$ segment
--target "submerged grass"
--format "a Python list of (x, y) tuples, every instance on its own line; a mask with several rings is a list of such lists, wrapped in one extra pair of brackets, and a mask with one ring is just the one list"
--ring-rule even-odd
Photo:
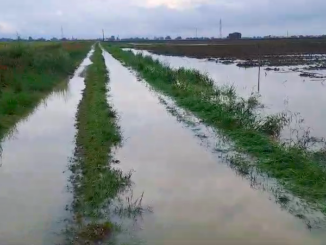
[(60, 83), (70, 75), (72, 74), (77, 66), (86, 55), (90, 48), (91, 43), (78, 43), (78, 49), (68, 49), (60, 43), (45, 45), (32, 45), (18, 42), (8, 44), (7, 46), (0, 49), (0, 139), (2, 139), (14, 125), (23, 117), (29, 114), (44, 97), (52, 91), (54, 87)]
[[(261, 117), (255, 113), (255, 109), (259, 104), (258, 99), (254, 96), (246, 100), (238, 97), (232, 87), (216, 87), (208, 76), (201, 74), (195, 70), (190, 70), (182, 68), (174, 70), (156, 60), (148, 56), (136, 55), (131, 52), (123, 51), (116, 47), (107, 45), (105, 47), (113, 56), (138, 72), (138, 74), (142, 77), (156, 89), (174, 98), (176, 104), (191, 111), (199, 118), (209, 125), (219, 129), (234, 142), (238, 150), (244, 152), (248, 153), (256, 158), (255, 166), (269, 175), (278, 179), (283, 186), (294, 194), (308, 201), (313, 207), (317, 208), (326, 214), (326, 196), (325, 192), (326, 188), (326, 175), (325, 170), (316, 159), (315, 155), (306, 149), (297, 144), (287, 145), (278, 143), (275, 139), (279, 134), (283, 126), (287, 124), (288, 118), (282, 114), (265, 117)], [(248, 165), (237, 162), (238, 165), (244, 173), (248, 172)]]
[(70, 234), (68, 237), (68, 244), (97, 244), (97, 242), (105, 242), (111, 235), (115, 228), (114, 224), (110, 220), (112, 209), (110, 206), (114, 201), (118, 194), (130, 185), (130, 174), (125, 175), (119, 170), (112, 167), (112, 164), (116, 162), (113, 158), (112, 153), (112, 149), (120, 144), (121, 138), (118, 126), (116, 122), (117, 118), (116, 114), (112, 107), (108, 104), (107, 97), (107, 90), (108, 76), (103, 56), (98, 45), (96, 45), (94, 53), (91, 58), (93, 63), (87, 68), (85, 80), (85, 86), (76, 117), (77, 122), (76, 125), (77, 129), (75, 153), (70, 165), (70, 169), (72, 173), (71, 181), (74, 195), (74, 200), (71, 209), (73, 216), (73, 220), (68, 229)]

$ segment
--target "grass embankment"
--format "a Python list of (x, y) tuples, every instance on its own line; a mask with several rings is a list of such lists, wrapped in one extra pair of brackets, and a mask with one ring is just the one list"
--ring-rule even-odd
[[(271, 176), (279, 179), (281, 184), (293, 193), (309, 202), (325, 213), (326, 213), (325, 203), (326, 199), (325, 191), (326, 189), (326, 174), (324, 168), (314, 161), (313, 154), (308, 151), (303, 144), (297, 144), (289, 146), (275, 142), (274, 137), (278, 135), (286, 120), (282, 115), (272, 116), (262, 118), (255, 113), (255, 109), (259, 103), (256, 97), (251, 97), (247, 100), (242, 99), (237, 97), (233, 89), (225, 87), (221, 88), (216, 88), (211, 79), (195, 70), (189, 70), (182, 68), (174, 70), (147, 56), (135, 55), (131, 52), (123, 51), (117, 47), (105, 46), (106, 49), (116, 58), (135, 70), (150, 84), (158, 90), (172, 97), (178, 105), (191, 111), (199, 118), (203, 119), (205, 123), (221, 130), (234, 142), (239, 151), (248, 153), (256, 158), (255, 166)], [(234, 163), (246, 168), (245, 163), (234, 160)]]
[[(64, 81), (68, 76), (72, 74), (77, 66), (86, 55), (90, 48), (91, 43), (72, 43), (71, 46), (66, 46), (59, 43), (55, 44), (41, 45), (34, 45), (22, 43), (10, 43), (0, 49), (0, 139), (2, 139), (12, 126), (29, 113), (40, 101), (45, 96), (52, 91), (56, 85)], [(76, 46), (79, 48), (74, 48)]]
[(119, 192), (129, 185), (130, 175), (123, 175), (121, 171), (112, 168), (112, 162), (114, 162), (111, 152), (112, 148), (120, 144), (121, 136), (116, 121), (116, 114), (107, 101), (107, 90), (108, 76), (103, 56), (100, 48), (96, 45), (95, 51), (91, 59), (93, 63), (87, 68), (85, 82), (86, 87), (83, 92), (83, 96), (78, 107), (78, 111), (76, 117), (77, 123), (76, 125), (77, 129), (75, 155), (71, 163), (70, 168), (72, 175), (71, 181), (74, 194), (74, 199), (72, 207), (73, 219), (72, 225), (68, 229), (70, 233), (69, 237), (71, 244), (93, 244), (93, 242), (102, 241), (110, 237), (114, 226), (110, 221), (110, 205), (117, 196)]

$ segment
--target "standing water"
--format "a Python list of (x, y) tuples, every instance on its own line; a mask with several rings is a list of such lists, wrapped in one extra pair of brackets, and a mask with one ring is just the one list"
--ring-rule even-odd
[(63, 220), (68, 214), (63, 211), (72, 198), (66, 189), (68, 176), (63, 173), (67, 168), (68, 159), (72, 154), (74, 148), (75, 122), (75, 116), (78, 104), (81, 98), (81, 92), (84, 87), (83, 79), (80, 74), (90, 62), (91, 51), (70, 80), (64, 89), (60, 91), (55, 91), (41, 104), (36, 109), (34, 113), (25, 120), (19, 123), (12, 135), (1, 144), (3, 148), (0, 171), (0, 184), (1, 188), (0, 195), (0, 245), (40, 245), (57, 244), (60, 240), (59, 234), (63, 228)]
[[(326, 103), (326, 95), (325, 97), (326, 87), (325, 80), (306, 77), (300, 77), (298, 72), (283, 68), (288, 71), (282, 72), (268, 71), (262, 70), (260, 78), (260, 100), (265, 107), (264, 112), (268, 114), (272, 114), (287, 111), (293, 113), (301, 113), (295, 118), (291, 127), (296, 129), (309, 127), (312, 136), (326, 138), (325, 123), (326, 125), (326, 112), (323, 108)], [(240, 96), (247, 98), (253, 93), (257, 92), (258, 88), (258, 67), (248, 69), (240, 68), (233, 64), (227, 65), (206, 60), (186, 57), (169, 56), (152, 54), (147, 51), (143, 51), (133, 50), (133, 52), (151, 56), (167, 64), (172, 68), (178, 68), (182, 67), (190, 69), (196, 69), (212, 78), (218, 86), (225, 85), (233, 85)], [(304, 122), (298, 124), (299, 118), (304, 118)], [(290, 138), (290, 132), (286, 132), (286, 139)], [(319, 73), (326, 75), (325, 71), (316, 71)]]
[(134, 190), (134, 195), (138, 197), (144, 192), (143, 206), (151, 206), (153, 213), (145, 213), (142, 220), (137, 222), (141, 229), (134, 231), (130, 241), (125, 235), (121, 237), (121, 243), (126, 244), (136, 240), (151, 245), (176, 244), (180, 245), (251, 244), (263, 245), (268, 244), (291, 244), (296, 245), (305, 244), (323, 244), (321, 240), (311, 234), (300, 220), (282, 210), (274, 203), (268, 200), (268, 194), (251, 189), (246, 180), (239, 177), (219, 159), (213, 154), (199, 144), (196, 138), (173, 117), (169, 114), (156, 96), (141, 82), (137, 81), (136, 76), (123, 66), (108, 53), (104, 52), (105, 61), (110, 74), (110, 101), (120, 117), (119, 124), (126, 140), (122, 148), (117, 151), (116, 156), (120, 161), (120, 167), (127, 172), (134, 169), (132, 179), (135, 183)]

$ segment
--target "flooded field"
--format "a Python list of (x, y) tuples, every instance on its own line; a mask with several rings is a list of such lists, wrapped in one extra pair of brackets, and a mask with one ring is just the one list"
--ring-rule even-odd
[(11, 136), (4, 140), (1, 145), (3, 150), (1, 158), (0, 177), (0, 184), (1, 188), (0, 195), (1, 202), (0, 207), (0, 244), (13, 245), (27, 245), (56, 244), (61, 241), (59, 234), (64, 227), (63, 219), (69, 215), (65, 210), (65, 206), (71, 202), (71, 195), (66, 189), (69, 174), (64, 173), (67, 169), (68, 159), (71, 155), (74, 148), (75, 118), (78, 103), (81, 98), (81, 92), (84, 87), (83, 79), (80, 75), (84, 69), (90, 62), (91, 51), (67, 84), (66, 81), (41, 103), (29, 117), (17, 124)]
[(121, 244), (246, 244), (324, 244), (325, 237), (310, 232), (301, 220), (280, 209), (278, 205), (270, 201), (266, 193), (252, 189), (247, 181), (238, 176), (215, 154), (201, 144), (199, 138), (190, 130), (186, 128), (174, 117), (168, 113), (165, 107), (154, 93), (130, 71), (105, 51), (104, 55), (107, 67), (110, 73), (110, 100), (120, 117), (119, 123), (125, 140), (122, 147), (116, 151), (116, 157), (120, 162), (120, 167), (125, 173), (134, 170), (132, 177), (134, 184), (134, 196), (139, 197), (144, 193), (142, 205), (151, 207), (153, 213), (145, 212), (142, 218), (132, 225), (132, 230), (121, 234), (119, 238)]
[[(326, 88), (324, 83), (325, 79), (320, 79), (298, 76), (301, 74), (293, 68), (299, 69), (301, 67), (289, 67), (279, 71), (261, 69), (259, 91), (261, 103), (265, 106), (261, 113), (268, 114), (284, 112), (293, 117), (290, 127), (284, 130), (283, 135), (284, 139), (296, 139), (298, 132), (291, 129), (299, 130), (301, 136), (305, 130), (309, 130), (311, 135), (317, 137), (326, 137), (326, 133), (324, 129), (326, 115), (323, 106), (326, 102), (325, 94)], [(226, 65), (205, 60), (185, 57), (169, 56), (151, 54), (147, 51), (133, 51), (136, 52), (142, 52), (155, 58), (169, 65), (173, 68), (178, 68), (183, 67), (191, 69), (196, 69), (212, 78), (218, 86), (227, 85), (233, 85), (240, 96), (247, 98), (253, 93), (258, 93), (258, 68), (252, 68), (246, 69), (237, 67), (235, 64)], [(318, 70), (317, 73), (326, 75), (325, 70)]]
[[(234, 151), (230, 142), (225, 142), (217, 131), (204, 125), (190, 113), (177, 107), (170, 98), (157, 93), (143, 80), (104, 50), (103, 53), (106, 67), (109, 72), (108, 106), (116, 111), (123, 142), (114, 152), (113, 156), (115, 167), (127, 175), (131, 173), (132, 186), (130, 190), (111, 198), (115, 201), (126, 201), (127, 206), (138, 202), (141, 206), (140, 212), (132, 216), (119, 216), (108, 207), (98, 203), (99, 207), (110, 213), (110, 222), (120, 225), (121, 231), (113, 234), (109, 242), (93, 242), (92, 244), (165, 244), (258, 244), (311, 244), (325, 245), (323, 214), (312, 211), (297, 198), (282, 200), (283, 196), (274, 196), (263, 188), (256, 187), (250, 180), (241, 176), (228, 165), (226, 155)], [(68, 211), (69, 207), (73, 203), (73, 195), (66, 189), (72, 174), (68, 170), (68, 161), (74, 152), (75, 144), (77, 107), (81, 99), (84, 86), (85, 67), (90, 64), (91, 51), (69, 81), (61, 84), (26, 119), (18, 123), (10, 136), (3, 140), (0, 171), (1, 199), (0, 218), (0, 244), (19, 245), (68, 244), (62, 232), (66, 227), (64, 221), (73, 219)], [(294, 99), (296, 107), (301, 109), (299, 95), (303, 96), (312, 81), (303, 82), (296, 72), (282, 73), (270, 71), (262, 76), (260, 92), (264, 103), (272, 113), (286, 109), (293, 110), (291, 100)], [(239, 84), (234, 83), (235, 88), (242, 96), (247, 97), (256, 89), (254, 81), (257, 76), (257, 69), (248, 70), (240, 69), (234, 65), (228, 66), (196, 59), (161, 56), (153, 56), (175, 67), (195, 68), (210, 75), (217, 84), (232, 84), (231, 80), (239, 78)], [(95, 197), (94, 193), (105, 193), (113, 182), (91, 182), (83, 181), (86, 175), (81, 172), (80, 179), (87, 190), (95, 191), (87, 197)], [(296, 92), (290, 89), (279, 91), (285, 83), (276, 87), (271, 84), (285, 77), (294, 85), (292, 78), (302, 87)], [(311, 91), (311, 96), (304, 100), (311, 100), (318, 91), (321, 100), (322, 91), (316, 86)], [(279, 101), (285, 96), (289, 96), (289, 102), (285, 104)], [(289, 207), (281, 206), (280, 202), (289, 203)], [(95, 183), (100, 184), (98, 189), (92, 189)], [(92, 85), (92, 79), (88, 77), (87, 84)], [(275, 180), (271, 180), (271, 185), (276, 188)], [(98, 122), (96, 117), (91, 117), (94, 123)], [(308, 108), (303, 113), (313, 113)], [(99, 172), (99, 178), (104, 176), (104, 172)], [(312, 131), (322, 133), (321, 123), (319, 131)], [(90, 244), (79, 240), (80, 244)], [(107, 201), (104, 195), (101, 200)], [(102, 67), (105, 72), (103, 60)]]

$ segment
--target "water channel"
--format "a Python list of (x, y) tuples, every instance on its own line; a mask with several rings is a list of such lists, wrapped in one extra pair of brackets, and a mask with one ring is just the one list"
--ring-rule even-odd
[(68, 179), (70, 174), (66, 172), (69, 158), (74, 151), (75, 121), (77, 106), (81, 98), (81, 93), (84, 87), (84, 79), (80, 74), (90, 62), (91, 51), (75, 72), (73, 76), (69, 81), (65, 81), (48, 96), (34, 111), (29, 117), (18, 123), (11, 136), (4, 140), (0, 171), (0, 244), (9, 245), (40, 245), (57, 244), (62, 241), (60, 233), (64, 227), (63, 219), (67, 218), (68, 212), (65, 212), (65, 206), (71, 203), (72, 197), (67, 190)]

